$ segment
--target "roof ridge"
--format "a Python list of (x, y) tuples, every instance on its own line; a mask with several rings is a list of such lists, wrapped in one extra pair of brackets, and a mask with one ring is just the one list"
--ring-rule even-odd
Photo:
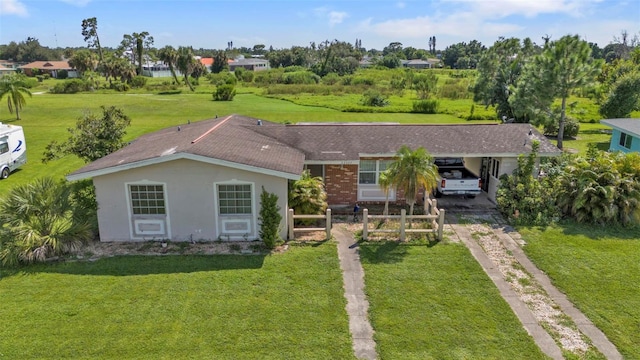
[(234, 115), (229, 115), (204, 133), (197, 138), (191, 141), (191, 144), (193, 144), (199, 141), (214, 131), (232, 117)]

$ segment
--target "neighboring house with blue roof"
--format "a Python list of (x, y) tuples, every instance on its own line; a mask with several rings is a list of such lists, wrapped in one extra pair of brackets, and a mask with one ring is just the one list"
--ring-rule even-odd
[(626, 153), (631, 152), (640, 152), (640, 118), (623, 118), (619, 119), (608, 119), (602, 120), (599, 122), (612, 128), (612, 135), (610, 143), (609, 151), (621, 151)]

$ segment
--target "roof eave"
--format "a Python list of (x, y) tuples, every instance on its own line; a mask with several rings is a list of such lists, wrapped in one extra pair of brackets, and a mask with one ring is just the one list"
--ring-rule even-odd
[(170, 161), (182, 159), (186, 159), (210, 164), (217, 165), (263, 174), (284, 178), (291, 180), (298, 180), (301, 174), (296, 174), (249, 165), (211, 158), (204, 156), (187, 153), (177, 153), (171, 155), (163, 156), (105, 168), (96, 170), (78, 173), (73, 173), (66, 176), (67, 181), (74, 181), (97, 177), (151, 165), (161, 164)]

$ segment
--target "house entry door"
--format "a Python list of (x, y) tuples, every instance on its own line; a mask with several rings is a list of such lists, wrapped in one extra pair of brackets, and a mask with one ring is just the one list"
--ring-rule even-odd
[(491, 158), (485, 157), (482, 158), (481, 169), (481, 174), (480, 174), (482, 182), (482, 190), (486, 192), (488, 191), (489, 185), (490, 175), (490, 171), (489, 166)]

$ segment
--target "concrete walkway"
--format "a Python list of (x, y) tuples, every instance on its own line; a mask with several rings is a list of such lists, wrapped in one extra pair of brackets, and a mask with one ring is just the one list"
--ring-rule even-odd
[(498, 236), (505, 247), (510, 250), (516, 259), (536, 280), (543, 288), (556, 304), (560, 306), (561, 310), (572, 319), (580, 331), (590, 339), (592, 343), (607, 359), (616, 360), (621, 360), (623, 357), (602, 331), (595, 326), (588, 318), (569, 301), (565, 294), (559, 291), (551, 282), (548, 276), (535, 266), (526, 255), (523, 250), (510, 235), (506, 233), (500, 228), (494, 228), (493, 231)]
[[(527, 306), (504, 279), (502, 275), (480, 246), (472, 237), (465, 225), (458, 224), (447, 221), (456, 235), (467, 247), (494, 283), (502, 296), (512, 309), (523, 325), (525, 329), (533, 338), (536, 343), (544, 353), (554, 359), (563, 359), (562, 352), (560, 348), (546, 331), (539, 325), (534, 316)], [(533, 276), (555, 303), (559, 305), (562, 311), (571, 318), (581, 332), (589, 338), (594, 346), (608, 359), (615, 360), (624, 359), (616, 348), (607, 338), (583, 313), (576, 309), (563, 293), (553, 286), (549, 278), (531, 262), (522, 249), (511, 236), (499, 228), (492, 228), (494, 233), (522, 266)]]
[(333, 235), (338, 242), (338, 253), (340, 264), (343, 274), (345, 297), (347, 301), (346, 309), (349, 317), (349, 328), (352, 335), (352, 339), (354, 354), (358, 359), (373, 360), (377, 359), (376, 345), (373, 339), (373, 329), (368, 319), (368, 301), (364, 293), (364, 271), (360, 262), (357, 244), (354, 239), (352, 234), (338, 227), (333, 227)]

